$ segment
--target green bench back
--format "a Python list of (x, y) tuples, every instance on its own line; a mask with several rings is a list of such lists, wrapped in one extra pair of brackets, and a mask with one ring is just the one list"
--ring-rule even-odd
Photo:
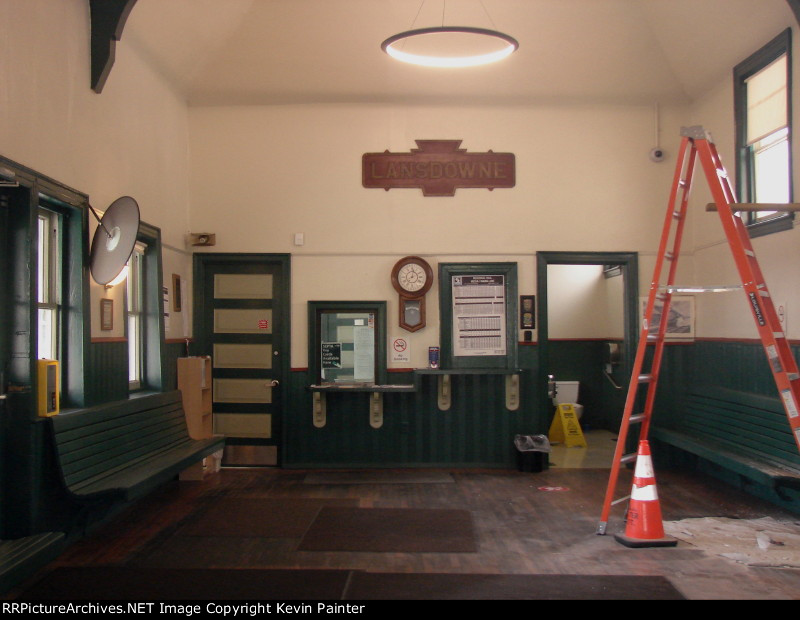
[(800, 456), (781, 402), (777, 397), (773, 398), (715, 387), (696, 388), (685, 397), (683, 415), (676, 424), (663, 424), (669, 428), (684, 432), (701, 439), (725, 442), (735, 449), (771, 459), (777, 459), (800, 467)]
[(82, 484), (87, 484), (98, 476), (109, 474), (190, 441), (183, 410), (180, 390), (113, 402), (74, 413), (64, 414), (50, 418), (52, 424), (59, 461), (65, 483), (70, 489), (79, 490)]

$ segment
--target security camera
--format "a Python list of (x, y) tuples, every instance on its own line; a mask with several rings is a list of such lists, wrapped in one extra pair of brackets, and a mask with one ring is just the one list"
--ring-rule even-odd
[(649, 154), (651, 161), (656, 162), (660, 162), (665, 159), (666, 155), (663, 149), (656, 147), (651, 150)]

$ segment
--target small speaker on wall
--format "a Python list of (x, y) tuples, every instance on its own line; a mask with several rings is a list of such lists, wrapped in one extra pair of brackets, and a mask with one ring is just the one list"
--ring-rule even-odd
[(215, 240), (215, 234), (211, 233), (189, 233), (189, 241), (192, 246), (214, 246), (216, 241)]

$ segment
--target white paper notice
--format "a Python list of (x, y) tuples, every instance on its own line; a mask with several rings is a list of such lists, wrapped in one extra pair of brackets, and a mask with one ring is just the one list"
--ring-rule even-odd
[(453, 326), (453, 351), (455, 356), (467, 356), (506, 355), (506, 337), (505, 296), (504, 275), (488, 275), (468, 276), (452, 276)]
[(371, 327), (364, 327), (358, 326), (353, 328), (354, 354), (354, 380), (361, 382), (373, 382), (375, 379), (374, 373), (375, 365), (375, 346), (374, 329)]

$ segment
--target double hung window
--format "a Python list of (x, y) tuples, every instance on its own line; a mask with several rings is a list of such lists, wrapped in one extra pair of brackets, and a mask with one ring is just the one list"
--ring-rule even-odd
[(38, 238), (37, 308), (38, 312), (38, 329), (37, 358), (55, 360), (60, 359), (61, 305), (61, 269), (60, 260), (61, 250), (60, 217), (56, 212), (40, 207), (37, 218)]
[[(792, 202), (791, 133), (791, 30), (787, 30), (734, 69), (737, 158), (737, 173), (739, 200), (746, 203), (781, 204)], [(746, 213), (747, 221), (752, 236), (788, 229), (792, 227), (792, 214), (767, 207), (763, 210)]]
[(127, 304), (126, 311), (128, 348), (129, 386), (130, 390), (136, 390), (141, 388), (143, 384), (145, 352), (144, 288), (144, 258), (146, 246), (137, 242), (128, 262), (127, 293)]

